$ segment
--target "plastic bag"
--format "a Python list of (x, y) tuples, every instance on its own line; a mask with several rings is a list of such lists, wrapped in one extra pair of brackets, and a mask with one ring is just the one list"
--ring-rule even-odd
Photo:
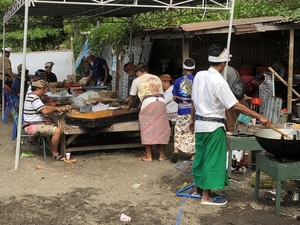
[(85, 99), (80, 97), (77, 97), (73, 99), (74, 107), (77, 107), (78, 108), (86, 106), (86, 100)]

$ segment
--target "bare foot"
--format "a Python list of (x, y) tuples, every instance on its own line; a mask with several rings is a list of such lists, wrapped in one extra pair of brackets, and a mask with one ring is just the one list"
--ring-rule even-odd
[(161, 161), (167, 160), (169, 159), (165, 156), (161, 157), (160, 156), (158, 160)]
[(194, 155), (193, 153), (190, 159), (192, 162), (194, 159), (195, 153)]
[(151, 162), (152, 160), (152, 158), (149, 158), (145, 156), (137, 159), (141, 161)]
[(200, 187), (195, 186), (192, 194), (195, 195), (201, 195), (202, 193), (202, 189), (198, 188)]

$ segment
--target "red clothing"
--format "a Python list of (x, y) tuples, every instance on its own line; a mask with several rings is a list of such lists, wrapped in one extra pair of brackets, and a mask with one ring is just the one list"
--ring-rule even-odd
[(252, 82), (254, 78), (253, 76), (249, 75), (243, 75), (239, 77), (241, 78), (240, 79), (245, 83), (245, 94), (250, 97), (256, 97), (256, 94), (255, 94), (258, 87), (258, 86), (253, 85)]

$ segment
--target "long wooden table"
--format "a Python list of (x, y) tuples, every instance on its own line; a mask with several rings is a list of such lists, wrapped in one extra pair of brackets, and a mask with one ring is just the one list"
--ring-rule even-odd
[(87, 142), (85, 146), (75, 147), (69, 145), (81, 135), (92, 133), (97, 131), (97, 133), (114, 132), (122, 132), (135, 131), (139, 131), (139, 125), (138, 121), (134, 121), (115, 123), (109, 126), (105, 127), (90, 128), (88, 127), (70, 125), (66, 124), (65, 119), (63, 114), (54, 113), (51, 117), (61, 130), (60, 145), (60, 152), (63, 156), (67, 152), (85, 151), (96, 150), (118, 149), (127, 148), (132, 148), (143, 147), (142, 143), (120, 143), (116, 144), (94, 145), (90, 145)]

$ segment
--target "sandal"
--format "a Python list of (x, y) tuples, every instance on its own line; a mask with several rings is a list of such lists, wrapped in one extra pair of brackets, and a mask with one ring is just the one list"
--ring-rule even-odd
[(56, 155), (52, 155), (52, 157), (54, 160), (58, 160), (59, 161), (63, 160), (63, 158), (58, 152)]

